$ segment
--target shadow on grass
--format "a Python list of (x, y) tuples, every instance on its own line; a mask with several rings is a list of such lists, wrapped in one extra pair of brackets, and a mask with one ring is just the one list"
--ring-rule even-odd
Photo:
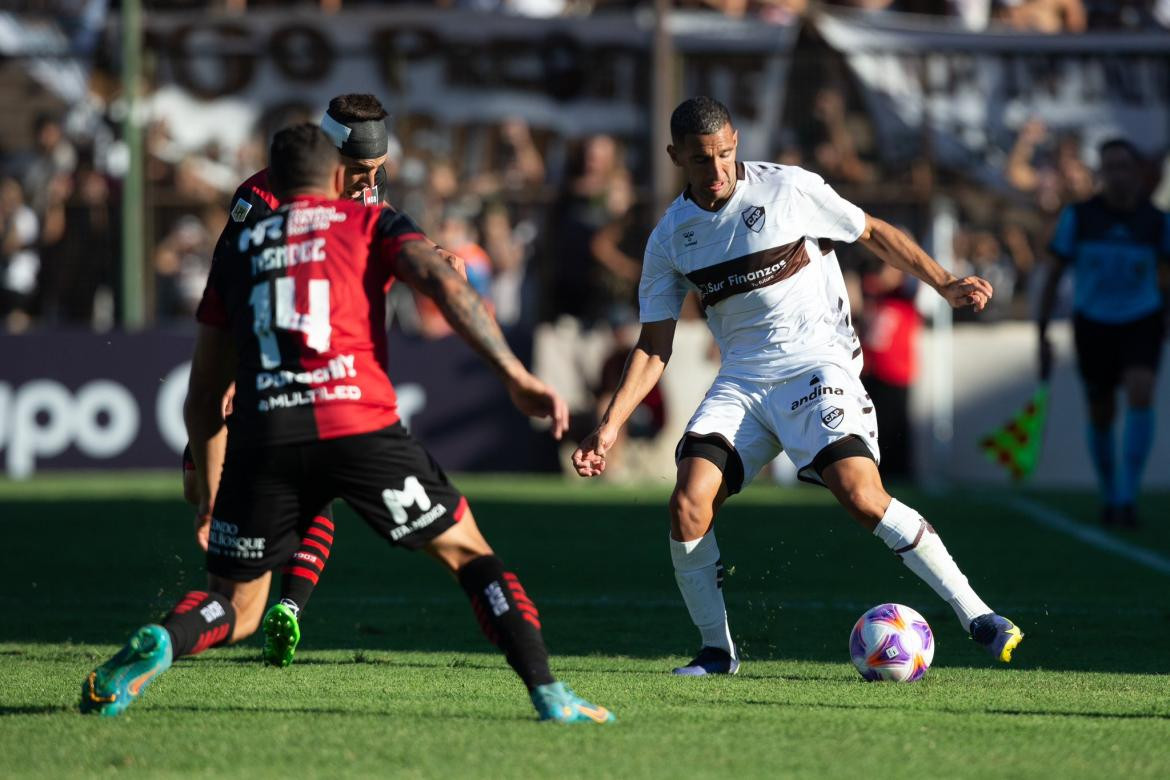
[(797, 709), (806, 710), (812, 708), (856, 711), (895, 710), (903, 712), (917, 712), (958, 716), (985, 715), (1028, 717), (1059, 717), (1116, 720), (1150, 720), (1157, 721), (1170, 720), (1170, 714), (1156, 713), (1117, 713), (1093, 711), (1072, 711), (1049, 709), (1038, 709), (1032, 710), (1000, 708), (970, 709), (958, 709), (919, 707), (908, 708), (894, 704), (887, 705), (870, 703), (861, 704), (789, 702), (750, 700), (744, 700), (745, 704), (754, 706)]
[(35, 705), (13, 706), (0, 706), (0, 717), (27, 715), (45, 715), (72, 712), (76, 713), (78, 709), (76, 705)]
[[(845, 642), (860, 605), (896, 601), (916, 607), (933, 623), (948, 665), (978, 665), (983, 652), (961, 634), (950, 611), (879, 544), (816, 493), (806, 503), (787, 499), (781, 506), (730, 502), (720, 518), (720, 549), (728, 571), (726, 590), (733, 631), (747, 659), (848, 663)], [(697, 638), (678, 595), (665, 544), (665, 507), (638, 503), (474, 502), (477, 521), (508, 568), (518, 573), (539, 608), (552, 655), (605, 655), (686, 660), (696, 648)], [(157, 620), (189, 589), (205, 587), (202, 557), (193, 542), (189, 509), (178, 500), (93, 501), (5, 502), (0, 522), (19, 528), (22, 549), (38, 552), (9, 557), (0, 603), (5, 641), (51, 643), (119, 643), (136, 625)], [(1016, 616), (1029, 636), (1012, 668), (1147, 673), (1164, 671), (1164, 649), (1170, 642), (1170, 618), (1132, 619), (1125, 606), (1150, 603), (1150, 593), (1164, 593), (1164, 580), (1123, 566), (1080, 543), (1052, 538), (1051, 533), (1004, 512), (990, 516), (977, 505), (911, 493), (903, 496), (930, 517), (965, 570), (989, 603), (1027, 605), (1028, 611)], [(427, 557), (391, 549), (346, 508), (338, 506), (336, 542), (321, 584), (302, 621), (302, 651), (409, 652), (488, 652), (459, 586)], [(1125, 653), (1102, 654), (1097, 639), (1103, 635)]]

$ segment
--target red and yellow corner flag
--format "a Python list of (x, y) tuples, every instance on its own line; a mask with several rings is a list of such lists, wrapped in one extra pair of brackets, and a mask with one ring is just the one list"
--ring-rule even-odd
[(1047, 383), (1042, 383), (1027, 403), (1011, 420), (1001, 427), (988, 433), (978, 444), (987, 457), (1006, 468), (1014, 480), (1023, 480), (1033, 472), (1040, 458), (1047, 417), (1049, 390)]

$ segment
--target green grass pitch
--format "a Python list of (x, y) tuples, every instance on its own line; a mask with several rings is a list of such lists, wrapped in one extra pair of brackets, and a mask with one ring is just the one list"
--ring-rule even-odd
[[(718, 526), (732, 626), (746, 660), (737, 678), (677, 679), (667, 672), (694, 651), (697, 638), (675, 589), (666, 543), (665, 491), (506, 477), (461, 480), (485, 534), (540, 607), (555, 672), (585, 696), (616, 711), (615, 726), (567, 728), (537, 723), (521, 685), (481, 635), (460, 589), (426, 557), (387, 548), (349, 510), (340, 510), (334, 555), (302, 622), (304, 638), (293, 667), (280, 671), (259, 665), (259, 639), (177, 663), (120, 719), (83, 718), (75, 712), (82, 678), (139, 624), (158, 618), (183, 591), (202, 584), (201, 561), (190, 534), (190, 514), (177, 498), (177, 474), (0, 482), (0, 524), (6, 543), (0, 596), (0, 777), (273, 777), (726, 777), (1131, 778), (1170, 777), (1170, 577), (1038, 525), (1002, 504), (995, 490), (946, 495), (895, 491), (932, 521), (985, 600), (1020, 624), (1028, 635), (1011, 667), (996, 667), (961, 631), (951, 612), (877, 541), (855, 526), (821, 489), (755, 488), (728, 503)], [(864, 684), (848, 662), (847, 636), (861, 611), (883, 601), (905, 602), (927, 616), (939, 641), (934, 666), (921, 683)], [(1170, 558), (1170, 496), (1159, 494), (1142, 505), (1148, 528), (1115, 536)], [(1039, 494), (1032, 499), (1090, 525), (1096, 508), (1089, 494)]]

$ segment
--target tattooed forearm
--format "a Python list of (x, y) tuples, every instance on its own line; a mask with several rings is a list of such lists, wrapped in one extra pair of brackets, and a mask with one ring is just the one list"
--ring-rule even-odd
[(410, 241), (402, 246), (395, 268), (398, 277), (418, 291), (434, 300), (453, 329), (486, 360), (497, 372), (506, 377), (521, 365), (509, 347), (498, 325), (480, 297), (469, 284), (434, 247), (421, 241)]

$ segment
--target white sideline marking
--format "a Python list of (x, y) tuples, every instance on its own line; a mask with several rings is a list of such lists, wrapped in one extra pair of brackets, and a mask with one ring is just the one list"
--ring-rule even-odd
[(1017, 496), (999, 501), (1004, 505), (1019, 512), (1038, 524), (1065, 534), (1093, 547), (1133, 561), (1161, 574), (1170, 575), (1170, 559), (1148, 549), (1118, 539), (1099, 529), (1077, 523), (1062, 513), (1025, 497)]

